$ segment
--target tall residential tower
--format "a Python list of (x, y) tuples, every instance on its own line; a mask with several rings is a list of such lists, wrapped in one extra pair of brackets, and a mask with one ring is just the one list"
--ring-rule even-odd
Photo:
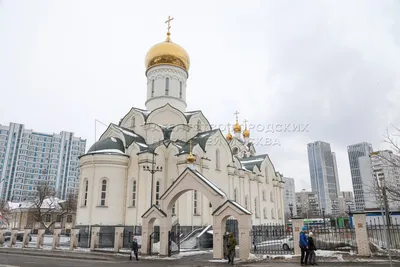
[(325, 142), (319, 141), (307, 144), (309, 165), (312, 191), (317, 194), (320, 202), (321, 209), (324, 209), (326, 214), (333, 214), (336, 208), (332, 209), (332, 205), (337, 202), (339, 194), (339, 182), (337, 172), (336, 159), (335, 154), (331, 150), (330, 144)]
[(11, 123), (9, 126), (0, 125), (0, 199), (4, 199), (12, 201), (20, 201), (27, 200), (35, 195), (36, 191), (35, 189), (36, 185), (43, 181), (48, 181), (54, 188), (59, 198), (64, 199), (69, 195), (75, 194), (79, 184), (79, 170), (78, 157), (85, 153), (86, 140), (74, 136), (74, 134), (69, 132), (62, 132), (59, 134), (47, 134), (25, 129), (23, 124)]
[[(360, 160), (364, 162), (362, 166), (367, 166), (365, 170), (368, 172), (370, 171), (370, 161), (369, 156), (371, 152), (372, 154), (373, 149), (371, 144), (366, 142), (355, 144), (347, 147), (349, 161), (352, 180), (354, 196), (355, 206), (356, 211), (363, 211), (365, 207), (366, 203), (365, 197), (366, 197), (365, 191), (367, 191), (364, 184), (363, 180), (361, 176), (360, 164)], [(359, 159), (364, 156), (366, 158)]]

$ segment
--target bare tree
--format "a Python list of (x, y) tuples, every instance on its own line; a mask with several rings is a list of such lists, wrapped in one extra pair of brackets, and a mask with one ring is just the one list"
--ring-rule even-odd
[(9, 226), (10, 222), (11, 210), (8, 204), (8, 201), (7, 201), (3, 199), (1, 200), (0, 201), (0, 213), (2, 222), (8, 226)]
[(41, 227), (43, 227), (49, 231), (51, 231), (53, 225), (57, 222), (62, 222), (64, 217), (68, 214), (75, 212), (77, 207), (77, 201), (75, 195), (69, 195), (66, 200), (61, 200), (56, 197), (56, 193), (51, 185), (47, 182), (42, 182), (37, 186), (36, 191), (36, 196), (32, 200), (32, 204), (29, 209), (29, 213), (33, 221), (40, 224)]

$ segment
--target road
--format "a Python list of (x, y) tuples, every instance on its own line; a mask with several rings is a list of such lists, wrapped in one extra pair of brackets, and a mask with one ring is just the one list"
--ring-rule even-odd
[[(127, 259), (112, 261), (100, 261), (76, 259), (52, 258), (48, 257), (30, 256), (21, 254), (19, 255), (6, 254), (0, 253), (0, 267), (41, 267), (45, 266), (64, 267), (121, 267), (142, 266), (153, 267), (192, 266), (199, 266), (203, 267), (212, 266), (227, 266), (227, 263), (216, 263), (201, 261), (201, 257), (188, 257), (178, 260), (143, 260), (138, 262)], [(322, 263), (318, 266), (339, 267), (347, 266), (362, 267), (369, 266), (384, 267), (389, 266), (389, 264), (380, 262), (372, 263), (361, 262), (359, 263), (334, 262), (330, 263)], [(296, 263), (276, 262), (272, 263), (264, 262), (266, 263), (254, 263), (244, 264), (240, 266), (253, 267), (257, 267), (261, 266), (268, 267), (294, 267), (300, 265)], [(395, 267), (400, 267), (400, 263), (397, 262), (392, 265)]]

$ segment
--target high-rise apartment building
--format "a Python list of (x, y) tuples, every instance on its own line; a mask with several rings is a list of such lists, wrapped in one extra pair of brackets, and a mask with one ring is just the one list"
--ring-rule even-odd
[(350, 210), (351, 212), (355, 211), (354, 197), (352, 191), (342, 191), (341, 193), (340, 191), (339, 202), (339, 216), (343, 216), (347, 214)]
[(59, 134), (48, 134), (36, 132), (24, 128), (24, 125), (11, 122), (9, 126), (0, 125), (0, 199), (4, 199), (12, 201), (19, 201), (28, 200), (34, 196), (36, 192), (36, 185), (43, 181), (48, 181), (54, 188), (59, 198), (64, 199), (69, 195), (75, 194), (79, 184), (79, 170), (78, 157), (85, 153), (86, 140), (74, 136), (73, 133), (63, 131)]
[(317, 218), (321, 216), (320, 202), (318, 198), (318, 194), (314, 192), (307, 192), (304, 188), (301, 192), (297, 192), (295, 193), (296, 199), (296, 209), (297, 215), (299, 215), (303, 217), (304, 218)]
[(336, 203), (339, 195), (339, 182), (336, 163), (336, 159), (335, 155), (331, 150), (330, 144), (322, 141), (315, 141), (317, 142), (307, 144), (309, 165), (312, 191), (317, 194), (320, 202), (321, 209), (324, 209), (326, 214), (333, 214), (333, 210), (336, 210), (336, 205), (331, 206)]
[(371, 144), (366, 142), (355, 144), (347, 147), (349, 161), (352, 180), (354, 196), (355, 206), (356, 211), (363, 211), (365, 207), (365, 188), (363, 181), (361, 177), (360, 162), (360, 158), (366, 156), (366, 158), (362, 159), (363, 163), (363, 168), (367, 167), (363, 171), (369, 172), (370, 167), (368, 165), (370, 161), (369, 158), (370, 152), (371, 154), (373, 150)]
[(283, 178), (284, 183), (285, 181), (284, 196), (284, 205), (285, 215), (289, 215), (291, 214), (290, 209), (290, 205), (292, 205), (292, 210), (293, 216), (297, 216), (296, 202), (295, 183), (295, 182), (294, 178), (284, 177)]
[[(369, 155), (365, 156), (359, 158), (360, 166), (360, 171), (363, 189), (364, 207), (367, 210), (374, 210), (380, 208), (380, 193), (376, 187), (377, 181), (380, 179), (384, 179), (386, 185), (394, 191), (400, 190), (400, 169), (398, 163), (400, 160), (400, 156), (396, 155), (391, 150), (385, 150), (373, 152)], [(390, 209), (400, 210), (400, 205), (399, 201), (394, 200), (389, 197), (388, 205)]]

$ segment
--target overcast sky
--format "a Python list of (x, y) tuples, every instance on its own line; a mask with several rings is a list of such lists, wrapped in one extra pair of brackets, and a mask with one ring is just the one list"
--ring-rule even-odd
[[(384, 149), (383, 138), (387, 125), (400, 123), (400, 74), (400, 4), (397, 0), (361, 1), (231, 1), (116, 1), (60, 1), (36, 1), (0, 0), (0, 124), (7, 125), (11, 122), (23, 123), (27, 128), (49, 133), (65, 130), (87, 139), (89, 148), (95, 140), (95, 118), (106, 124), (116, 123), (133, 107), (145, 108), (146, 84), (144, 58), (147, 51), (152, 45), (165, 39), (166, 26), (164, 22), (169, 15), (174, 16), (171, 39), (187, 50), (192, 60), (187, 91), (188, 110), (201, 109), (212, 125), (235, 123), (234, 111), (239, 110), (239, 120), (247, 119), (252, 125), (287, 124), (309, 126), (305, 132), (264, 133), (261, 126), (251, 134), (258, 140), (257, 152), (269, 154), (277, 170), (285, 175), (296, 179), (296, 191), (310, 188), (310, 182), (306, 144), (318, 140), (329, 142), (337, 157), (341, 190), (352, 190), (347, 151), (347, 145), (365, 141), (372, 143), (374, 149)], [(97, 122), (97, 139), (106, 127)], [(266, 138), (271, 138), (276, 145), (271, 146)]]

